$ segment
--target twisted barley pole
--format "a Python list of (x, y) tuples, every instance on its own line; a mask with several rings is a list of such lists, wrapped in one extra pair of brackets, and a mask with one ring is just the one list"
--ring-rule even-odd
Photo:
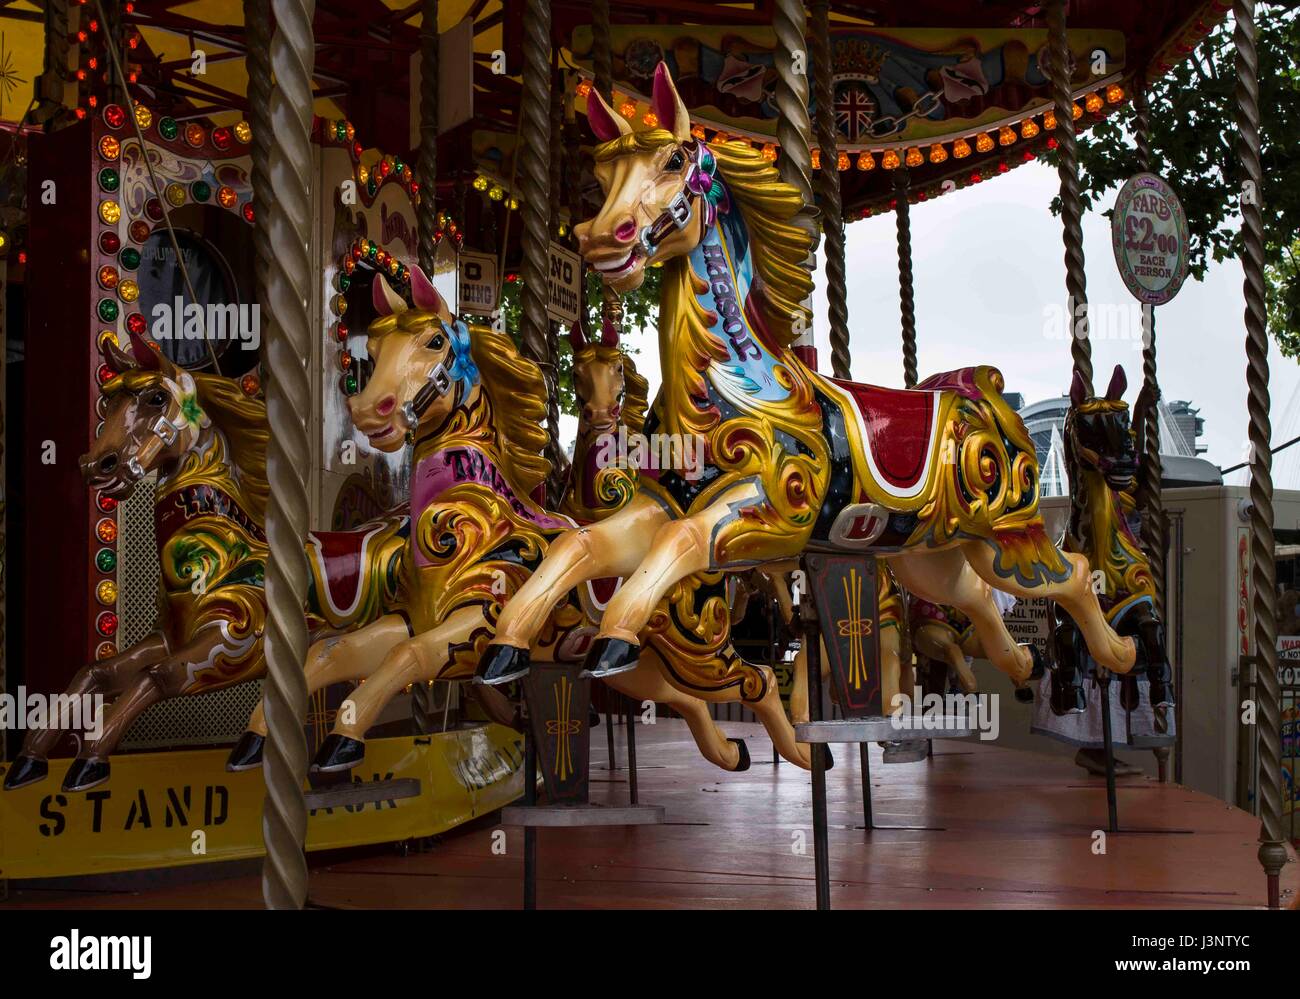
[(555, 394), (554, 375), (549, 349), (549, 321), (547, 313), (547, 273), (549, 258), (549, 218), (550, 186), (548, 145), (550, 140), (549, 96), (551, 84), (550, 52), (551, 14), (549, 4), (543, 0), (525, 0), (520, 140), (516, 153), (523, 197), (521, 321), (522, 353), (545, 371), (548, 392)]
[(917, 345), (910, 222), (910, 205), (908, 197), (909, 177), (905, 169), (895, 169), (894, 186), (896, 203), (897, 245), (902, 345), (905, 387), (912, 388), (918, 383)]
[(307, 252), (312, 230), (311, 152), (314, 0), (271, 0), (276, 26), (270, 48), (270, 64), (275, 83), (270, 102), (271, 149), (268, 159), (269, 201), (258, 208), (257, 217), (265, 219), (272, 253), (265, 280), (270, 321), (265, 342), (269, 436), (267, 465), (270, 493), (265, 526), (270, 550), (265, 581), (268, 612), (265, 646), (268, 673), (265, 694), (268, 735), (264, 772), (268, 792), (262, 822), (267, 854), (263, 871), (263, 895), (268, 908), (302, 908), (307, 895), (307, 870), (304, 852), (307, 816), (302, 787), (308, 765), (304, 728), (308, 698), (303, 667), (308, 647), (304, 612), (308, 591), (308, 569), (301, 541), (308, 531), (308, 494), (306, 476), (311, 457), (305, 421), (312, 398), (306, 363), (311, 351), (311, 323), (307, 309), (313, 268)]
[(1265, 303), (1260, 113), (1254, 0), (1234, 0), (1237, 86), (1235, 91), (1243, 188), (1240, 204), (1243, 229), (1243, 255), (1250, 460), (1250, 508), (1252, 599), (1259, 724), (1258, 743), (1259, 769), (1257, 798), (1261, 820), (1259, 858), (1266, 875), (1269, 907), (1279, 907), (1279, 873), (1288, 859), (1282, 835), (1281, 727), (1277, 648), (1276, 584), (1269, 377)]
[[(592, 52), (593, 68), (593, 87), (608, 104), (613, 104), (612, 37), (609, 0), (594, 0), (592, 12), (593, 48)], [(621, 327), (623, 311), (619, 297), (606, 285), (602, 285), (602, 304), (601, 308), (602, 322), (609, 322), (617, 329)]]
[(811, 180), (811, 124), (808, 111), (809, 87), (807, 71), (808, 57), (806, 46), (806, 14), (802, 0), (776, 0), (773, 12), (773, 27), (777, 42), (776, 66), (777, 137), (781, 152), (779, 163), (781, 178), (798, 190), (805, 206), (813, 206), (813, 194)]
[(253, 232), (253, 245), (257, 265), (254, 274), (256, 298), (259, 303), (266, 303), (266, 275), (271, 265), (272, 257), (267, 221), (270, 200), (268, 165), (272, 133), (270, 113), (271, 97), (271, 76), (270, 53), (271, 35), (268, 0), (244, 0), (244, 13), (247, 42), (246, 62), (252, 136), (251, 145), (251, 178), (254, 195), (255, 218)]
[[(559, 51), (553, 47), (551, 54), (549, 109), (549, 134), (548, 265), (549, 261), (549, 239), (558, 238), (557, 230), (560, 220), (560, 206), (563, 181), (563, 141), (565, 89), (558, 68)], [(559, 431), (558, 350), (558, 323), (548, 322), (547, 356), (550, 362), (549, 374), (552, 388), (547, 401), (547, 426), (549, 438), (547, 455), (551, 463), (551, 470), (547, 483), (547, 493), (552, 504), (558, 505), (564, 485), (565, 467), (558, 437)]]
[(420, 193), (417, 214), (418, 262), (426, 274), (432, 276), (434, 259), (434, 234), (437, 227), (436, 196), (437, 171), (439, 42), (438, 19), (438, 0), (422, 0), (420, 38), (420, 139), (417, 172)]
[(1055, 137), (1058, 143), (1058, 158), (1068, 301), (1069, 326), (1072, 332), (1071, 349), (1074, 369), (1083, 379), (1087, 393), (1091, 396), (1093, 389), (1093, 369), (1088, 331), (1087, 299), (1081, 224), (1082, 210), (1070, 74), (1071, 54), (1067, 42), (1065, 8), (1065, 0), (1049, 0), (1047, 11), (1049, 65), (1048, 69), (1056, 119)]
[(835, 121), (833, 85), (833, 62), (829, 23), (829, 0), (814, 0), (810, 7), (812, 16), (811, 55), (814, 72), (817, 141), (820, 149), (820, 169), (817, 176), (817, 190), (822, 216), (822, 226), (825, 243), (825, 261), (829, 335), (832, 374), (838, 378), (849, 379), (851, 360), (848, 321), (845, 252), (845, 233), (838, 166), (838, 133)]
[[(1164, 512), (1161, 492), (1162, 466), (1160, 454), (1159, 401), (1154, 306), (1143, 304), (1143, 391), (1151, 403), (1144, 415), (1143, 440), (1138, 491), (1140, 509), (1143, 515), (1141, 528), (1143, 545), (1149, 558), (1157, 613), (1163, 616), (1166, 580)], [(1137, 87), (1134, 97), (1136, 120), (1135, 132), (1139, 171), (1150, 172), (1153, 160), (1150, 139), (1150, 120), (1146, 87)]]

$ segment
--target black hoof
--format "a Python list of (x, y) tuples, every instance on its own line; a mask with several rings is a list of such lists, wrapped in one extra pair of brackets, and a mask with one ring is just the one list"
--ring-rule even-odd
[(834, 758), (828, 745), (823, 744), (823, 749), (824, 771), (828, 771), (834, 768)]
[(1014, 688), (1014, 699), (1021, 703), (1032, 704), (1034, 700), (1034, 692), (1033, 687), (1027, 685)]
[(1036, 643), (1027, 643), (1026, 647), (1029, 651), (1031, 655), (1033, 663), (1030, 675), (1030, 679), (1035, 680), (1041, 679), (1046, 670), (1046, 663), (1040, 649)]
[(29, 756), (20, 755), (13, 762), (6, 774), (3, 786), (5, 790), (15, 790), (38, 782), (46, 778), (48, 774), (48, 763), (44, 760), (39, 760)]
[(743, 772), (749, 770), (751, 765), (751, 758), (745, 742), (743, 739), (730, 738), (728, 741), (736, 745), (739, 752), (739, 760), (737, 764), (730, 772)]
[(63, 792), (78, 792), (88, 790), (108, 780), (110, 776), (110, 765), (107, 760), (87, 759), (78, 757), (72, 763), (63, 780), (62, 788)]
[(1083, 684), (1083, 673), (1076, 668), (1072, 669), (1059, 668), (1052, 673), (1049, 703), (1052, 712), (1058, 716), (1085, 713), (1087, 709), (1087, 697)]
[(638, 664), (640, 647), (636, 644), (618, 638), (605, 637), (597, 639), (589, 651), (580, 675), (585, 678), (601, 679), (635, 669)]
[(530, 655), (528, 650), (504, 644), (490, 644), (487, 649), (480, 663), (474, 682), (493, 686), (507, 683), (525, 676), (530, 671)]
[(332, 773), (351, 769), (361, 763), (365, 754), (365, 745), (361, 741), (333, 733), (326, 737), (315, 757), (309, 769), (312, 773)]
[(226, 762), (226, 771), (231, 772), (240, 772), (257, 768), (262, 765), (265, 742), (265, 737), (252, 731), (245, 731), (231, 751)]

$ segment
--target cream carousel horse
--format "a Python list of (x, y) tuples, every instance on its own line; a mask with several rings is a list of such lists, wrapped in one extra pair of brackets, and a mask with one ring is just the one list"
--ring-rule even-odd
[(802, 200), (758, 151), (737, 142), (710, 147), (692, 138), (686, 110), (662, 62), (654, 74), (653, 103), (660, 127), (636, 133), (593, 92), (587, 114), (598, 139), (596, 173), (607, 198), (596, 218), (575, 227), (583, 253), (615, 294), (638, 288), (650, 261), (665, 267), (659, 325), (663, 380), (646, 431), (694, 437), (705, 445), (704, 474), (689, 478), (672, 470), (642, 475), (634, 500), (606, 520), (563, 537), (506, 606), (479, 669), (479, 682), (500, 683), (527, 673), (530, 647), (562, 594), (592, 578), (620, 575), (625, 583), (604, 610), (597, 641), (585, 659), (586, 674), (602, 678), (635, 667), (641, 652), (638, 636), (666, 593), (697, 572), (738, 570), (798, 556), (809, 547), (883, 555), (904, 588), (936, 603), (954, 605), (971, 619), (989, 658), (1019, 686), (1028, 683), (1036, 656), (1013, 641), (991, 596), (992, 586), (1020, 597), (1048, 596), (1071, 614), (1098, 663), (1121, 674), (1133, 668), (1134, 644), (1111, 630), (1090, 587), (1087, 557), (1061, 551), (1049, 538), (1038, 510), (1039, 486), (1034, 447), (1022, 423), (1001, 395), (1002, 377), (994, 367), (969, 368), (932, 377), (910, 392), (828, 379), (808, 369), (789, 348), (808, 319), (810, 233), (798, 224)]
[[(374, 367), (362, 391), (348, 399), (353, 419), (375, 448), (392, 451), (414, 438), (410, 536), (403, 566), (409, 613), (384, 617), (360, 631), (313, 645), (305, 668), (310, 691), (343, 681), (364, 681), (343, 704), (312, 766), (321, 773), (350, 769), (364, 758), (364, 735), (393, 696), (410, 684), (468, 679), (494, 632), (501, 606), (522, 584), (556, 538), (571, 532), (575, 522), (545, 510), (531, 497), (549, 470), (544, 457), (545, 382), (539, 368), (522, 357), (508, 336), (456, 322), (422, 272), (412, 271), (413, 308), (377, 277), (374, 293), (378, 318), (368, 329), (367, 352)], [(630, 697), (666, 703), (684, 716), (704, 756), (725, 770), (743, 770), (750, 761), (744, 742), (726, 738), (708, 716), (706, 701), (745, 701), (765, 723), (780, 753), (797, 765), (808, 766), (807, 750), (796, 742), (770, 668), (744, 663), (730, 647), (723, 576), (717, 573), (680, 582), (657, 609), (646, 627), (647, 651), (643, 668), (617, 678), (612, 685)], [(644, 381), (638, 406), (624, 408), (624, 380), (637, 385), (633, 364), (609, 341), (579, 347), (578, 391), (591, 391), (583, 411), (591, 422), (606, 424), (618, 419), (638, 430), (644, 415)], [(552, 605), (532, 651), (539, 661), (581, 657), (609, 591), (595, 579)], [(568, 508), (598, 518), (630, 499), (636, 470), (612, 466), (597, 469), (576, 454)], [(259, 705), (229, 764), (233, 770), (260, 765), (266, 721)]]

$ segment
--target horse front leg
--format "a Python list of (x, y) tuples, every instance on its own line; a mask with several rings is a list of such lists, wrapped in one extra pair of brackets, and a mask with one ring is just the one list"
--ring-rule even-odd
[(555, 606), (575, 586), (590, 579), (627, 575), (641, 562), (661, 526), (668, 520), (667, 510), (645, 495), (636, 495), (628, 506), (599, 523), (566, 532), (551, 545), (542, 561), (526, 582), (507, 601), (499, 618), (495, 638), (483, 655), (475, 682), (497, 685), (522, 677), (529, 669), (529, 650)]
[[(394, 614), (383, 617), (359, 630), (318, 640), (310, 647), (304, 668), (309, 696), (335, 683), (364, 680), (377, 670), (388, 652), (400, 642), (410, 637), (409, 625), (401, 615)], [(226, 765), (227, 771), (238, 772), (256, 768), (262, 764), (267, 728), (265, 717), (265, 700), (264, 696), (252, 712), (246, 730), (232, 750)]]
[(210, 666), (227, 647), (225, 635), (220, 627), (212, 626), (203, 629), (187, 643), (156, 662), (137, 671), (103, 713), (97, 736), (87, 741), (65, 775), (62, 789), (66, 792), (86, 791), (108, 780), (110, 775), (109, 758), (136, 719), (157, 702), (183, 694), (193, 684), (192, 675), (196, 668)]
[[(168, 654), (166, 641), (161, 633), (154, 633), (123, 652), (84, 667), (74, 676), (65, 693), (67, 697), (99, 697), (109, 699), (118, 694), (139, 672), (164, 660)], [(4, 784), (5, 790), (13, 790), (43, 780), (48, 774), (48, 757), (66, 730), (55, 725), (51, 712), (47, 727), (29, 731), (15, 760), (6, 773)]]

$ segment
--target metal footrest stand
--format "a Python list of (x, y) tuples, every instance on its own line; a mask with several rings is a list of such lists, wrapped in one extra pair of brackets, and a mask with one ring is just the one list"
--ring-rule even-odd
[[(537, 830), (541, 827), (564, 827), (661, 824), (664, 820), (663, 806), (643, 806), (636, 803), (635, 776), (632, 780), (633, 803), (627, 806), (600, 806), (589, 802), (591, 680), (577, 677), (574, 667), (538, 663), (524, 680), (525, 705), (528, 718), (525, 733), (524, 804), (508, 806), (502, 810), (502, 824), (524, 826), (524, 909), (535, 909), (537, 900)], [(635, 745), (632, 734), (632, 705), (628, 709), (630, 774), (635, 774)], [(546, 792), (546, 804), (537, 804), (537, 779), (539, 767)], [(612, 711), (606, 713), (607, 725), (613, 717)]]

